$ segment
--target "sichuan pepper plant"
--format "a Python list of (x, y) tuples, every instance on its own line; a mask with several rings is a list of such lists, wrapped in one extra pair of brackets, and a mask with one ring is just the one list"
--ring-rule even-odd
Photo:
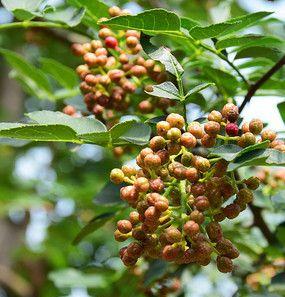
[[(258, 12), (230, 19), (222, 23), (206, 25), (164, 9), (153, 9), (134, 15), (117, 7), (109, 7), (98, 0), (88, 3), (79, 0), (70, 2), (62, 7), (46, 7), (40, 3), (32, 7), (25, 1), (2, 1), (3, 5), (14, 14), (18, 21), (0, 25), (1, 31), (17, 28), (34, 28), (64, 33), (74, 55), (79, 57), (74, 64), (76, 71), (60, 62), (49, 58), (40, 59), (41, 67), (34, 65), (13, 51), (1, 47), (0, 52), (13, 69), (11, 75), (22, 85), (26, 92), (36, 97), (56, 102), (56, 111), (44, 110), (27, 113), (27, 120), (20, 123), (0, 123), (0, 137), (33, 141), (64, 142), (76, 144), (95, 144), (116, 151), (126, 160), (135, 160), (135, 166), (125, 164), (120, 168), (114, 168), (110, 173), (110, 177), (115, 186), (107, 182), (97, 200), (108, 208), (109, 200), (116, 206), (114, 212), (107, 211), (95, 217), (82, 229), (72, 243), (76, 244), (109, 221), (118, 221), (114, 236), (118, 242), (129, 241), (120, 250), (119, 255), (125, 265), (143, 269), (140, 275), (147, 274), (143, 267), (161, 260), (171, 262), (162, 275), (155, 280), (154, 288), (145, 287), (143, 291), (148, 295), (156, 290), (158, 297), (180, 290), (180, 282), (174, 272), (206, 266), (214, 260), (220, 272), (238, 272), (240, 268), (233, 260), (239, 257), (239, 251), (235, 243), (236, 239), (227, 229), (231, 226), (238, 235), (248, 228), (227, 220), (237, 219), (248, 207), (253, 217), (253, 225), (258, 228), (269, 246), (279, 247), (284, 242), (282, 225), (274, 231), (269, 228), (263, 216), (263, 208), (257, 205), (253, 196), (260, 182), (266, 184), (285, 183), (283, 174), (272, 174), (268, 171), (245, 177), (242, 173), (245, 167), (262, 166), (285, 166), (285, 142), (277, 133), (267, 128), (257, 115), (254, 119), (243, 118), (242, 113), (254, 95), (285, 95), (279, 87), (283, 82), (281, 76), (285, 61), (283, 41), (276, 37), (263, 35), (245, 34), (252, 26), (261, 26), (270, 21), (270, 12)], [(271, 257), (265, 253), (256, 259), (261, 269)], [(194, 105), (199, 107), (201, 118), (193, 118)], [(284, 102), (277, 105), (284, 120)], [(243, 99), (238, 105), (236, 98)]]

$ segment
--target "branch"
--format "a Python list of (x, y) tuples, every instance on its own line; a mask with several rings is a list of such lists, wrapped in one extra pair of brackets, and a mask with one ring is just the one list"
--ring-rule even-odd
[[(248, 205), (253, 215), (253, 225), (259, 228), (265, 238), (270, 245), (278, 242), (277, 238), (275, 236), (268, 227), (267, 223), (265, 222), (263, 217), (262, 214), (262, 208), (256, 206), (252, 203), (249, 203)], [(236, 171), (235, 170), (234, 175), (236, 180), (238, 181), (242, 180), (241, 179), (238, 172)], [(241, 184), (240, 183), (239, 188), (243, 188), (245, 186)]]
[(68, 29), (68, 26), (63, 24), (51, 22), (30, 21), (29, 21), (25, 21), (21, 22), (17, 22), (2, 24), (0, 26), (0, 30), (4, 30), (18, 28), (28, 28), (32, 27), (45, 28), (61, 28)]
[(249, 103), (251, 99), (259, 88), (275, 73), (285, 64), (285, 56), (284, 56), (267, 72), (254, 84), (249, 88), (248, 92), (245, 97), (239, 109), (240, 113), (242, 112), (242, 111), (248, 102)]

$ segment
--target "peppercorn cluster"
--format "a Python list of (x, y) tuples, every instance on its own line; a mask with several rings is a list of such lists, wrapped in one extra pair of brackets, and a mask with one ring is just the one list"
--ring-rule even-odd
[[(79, 44), (72, 44), (72, 50), (75, 55), (83, 57), (84, 64), (78, 66), (76, 70), (82, 81), (80, 88), (84, 96), (84, 101), (89, 112), (95, 115), (96, 117), (106, 121), (116, 120), (120, 115), (130, 108), (144, 114), (152, 113), (156, 107), (164, 111), (170, 106), (171, 102), (169, 99), (152, 97), (143, 92), (151, 85), (163, 82), (166, 78), (166, 73), (161, 65), (150, 59), (145, 59), (142, 54), (142, 47), (140, 43), (140, 32), (133, 30), (121, 31), (114, 31), (106, 26), (102, 26), (98, 33), (99, 39), (93, 40), (89, 43)], [(116, 7), (110, 7), (109, 12), (111, 17), (127, 13)], [(76, 109), (69, 105), (64, 108), (64, 112), (70, 115), (76, 114)], [(134, 99), (134, 93), (138, 94), (138, 100)]]
[(275, 194), (277, 192), (285, 188), (285, 170), (284, 168), (276, 169), (260, 168), (256, 173), (256, 175), (264, 186), (262, 190), (263, 190), (263, 193), (267, 196), (271, 196)]
[(157, 134), (150, 140), (149, 147), (143, 148), (137, 157), (136, 162), (139, 168), (135, 168), (125, 165), (120, 169), (113, 169), (110, 175), (111, 181), (117, 184), (130, 183), (120, 189), (121, 199), (129, 203), (135, 210), (131, 212), (128, 219), (118, 221), (115, 236), (116, 241), (124, 241), (132, 238), (136, 240), (120, 250), (120, 257), (126, 266), (133, 266), (141, 256), (155, 258), (160, 258), (179, 264), (195, 263), (201, 265), (208, 265), (215, 253), (218, 270), (225, 273), (233, 270), (233, 264), (232, 260), (239, 256), (239, 252), (230, 240), (224, 237), (220, 222), (226, 219), (235, 219), (253, 199), (253, 191), (259, 187), (259, 178), (253, 177), (238, 182), (232, 174), (227, 173), (228, 162), (220, 158), (214, 158), (209, 155), (201, 155), (201, 148), (208, 148), (214, 146), (217, 141), (233, 141), (244, 147), (255, 143), (257, 134), (261, 133), (261, 140), (275, 141), (276, 134), (268, 130), (262, 133), (263, 125), (260, 120), (252, 120), (249, 124), (249, 133), (239, 129), (236, 123), (239, 115), (237, 107), (233, 104), (229, 103), (223, 107), (222, 112), (213, 111), (209, 114), (207, 123), (192, 122), (187, 125), (180, 114), (169, 114), (164, 121), (158, 122), (156, 126)]

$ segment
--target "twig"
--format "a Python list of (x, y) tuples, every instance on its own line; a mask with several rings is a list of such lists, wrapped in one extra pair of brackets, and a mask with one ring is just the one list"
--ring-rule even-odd
[(259, 88), (275, 73), (285, 64), (285, 56), (284, 56), (267, 72), (255, 83), (249, 88), (248, 92), (245, 97), (239, 109), (240, 113), (243, 110), (247, 103), (249, 103), (251, 99)]

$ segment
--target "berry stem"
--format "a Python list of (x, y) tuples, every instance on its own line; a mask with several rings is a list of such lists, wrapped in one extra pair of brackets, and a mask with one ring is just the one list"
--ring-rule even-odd
[(240, 138), (237, 136), (233, 137), (220, 135), (218, 133), (217, 138), (221, 139), (225, 141), (230, 141), (231, 140), (236, 141)]

